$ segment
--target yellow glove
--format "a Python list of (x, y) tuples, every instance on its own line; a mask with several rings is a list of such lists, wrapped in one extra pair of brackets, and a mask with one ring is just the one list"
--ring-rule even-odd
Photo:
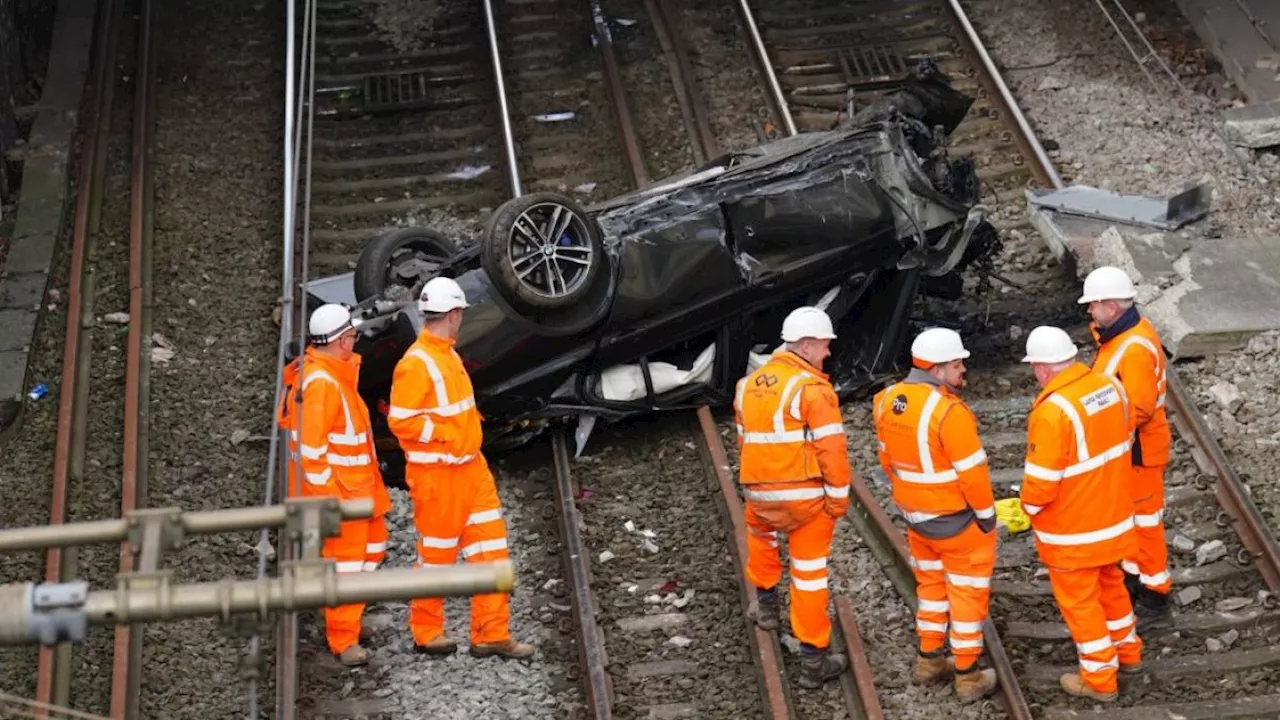
[(1030, 529), (1030, 518), (1022, 509), (1020, 499), (1016, 497), (995, 501), (997, 522), (1007, 528), (1012, 535)]

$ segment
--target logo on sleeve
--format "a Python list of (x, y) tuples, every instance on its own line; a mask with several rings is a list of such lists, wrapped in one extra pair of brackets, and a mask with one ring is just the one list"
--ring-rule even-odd
[(892, 411), (896, 414), (900, 415), (904, 413), (908, 406), (908, 402), (907, 398), (904, 394), (900, 394), (894, 398), (892, 405)]

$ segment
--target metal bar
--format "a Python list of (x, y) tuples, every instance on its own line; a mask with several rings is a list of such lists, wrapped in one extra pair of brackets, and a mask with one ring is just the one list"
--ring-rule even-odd
[(947, 0), (956, 21), (964, 31), (964, 40), (968, 50), (977, 55), (981, 62), (986, 75), (994, 85), (997, 92), (1001, 109), (1013, 118), (1019, 130), (1019, 134), (1015, 139), (1023, 152), (1034, 157), (1036, 161), (1035, 166), (1041, 171), (1036, 173), (1038, 179), (1050, 183), (1056, 188), (1065, 187), (1062, 180), (1001, 76), (993, 61), (960, 4), (959, 0)]
[[(87, 395), (80, 383), (87, 368), (81, 367), (82, 344), (87, 341), (80, 332), (85, 323), (85, 294), (83, 286), (86, 270), (86, 254), (94, 193), (100, 193), (102, 184), (97, 177), (106, 154), (100, 146), (106, 139), (99, 137), (109, 126), (109, 111), (114, 89), (114, 64), (116, 32), (123, 4), (108, 0), (100, 6), (95, 39), (97, 49), (92, 87), (93, 101), (86, 104), (84, 141), (79, 168), (67, 296), (66, 328), (51, 490), (50, 526), (65, 524), (67, 505), (67, 488), (73, 449), (85, 435), (75, 427), (84, 428), (83, 416), (76, 422), (77, 411), (83, 414), (83, 402), (78, 401)], [(41, 648), (38, 659), (36, 702), (66, 706), (69, 690), (70, 646), (65, 644), (55, 648)], [(46, 553), (45, 581), (59, 582), (67, 569), (61, 551), (55, 548)]]
[(695, 164), (701, 165), (720, 154), (718, 144), (710, 127), (706, 112), (689, 59), (685, 41), (673, 19), (675, 15), (669, 0), (645, 0), (645, 4), (667, 61), (669, 72), (676, 90), (676, 96), (690, 140), (692, 153)]
[[(145, 216), (150, 209), (150, 199), (146, 195), (146, 177), (150, 172), (150, 145), (152, 134), (151, 95), (154, 84), (154, 57), (151, 46), (152, 0), (142, 0), (142, 6), (138, 20), (135, 97), (131, 176), (129, 274), (129, 311), (130, 321), (126, 343), (126, 365), (121, 497), (121, 518), (147, 503), (144, 496), (138, 494), (138, 479), (145, 456), (139, 453), (139, 433), (144, 420), (145, 402), (141, 390), (141, 382), (145, 373), (144, 340), (146, 331), (144, 298), (146, 249)], [(116, 626), (113, 651), (110, 714), (113, 719), (138, 717), (141, 661), (141, 632), (134, 632), (130, 625)], [(133, 553), (128, 543), (122, 543), (119, 552), (119, 571), (128, 574), (133, 568)]]
[(720, 486), (727, 522), (734, 541), (730, 545), (740, 578), (741, 595), (753, 658), (760, 673), (760, 688), (767, 716), (773, 720), (792, 719), (791, 698), (777, 636), (760, 628), (748, 616), (757, 601), (753, 587), (746, 574), (747, 549), (745, 535), (745, 519), (742, 505), (729, 472), (729, 462), (710, 411), (705, 405), (696, 410), (697, 421), (701, 430), (698, 446), (703, 451), (705, 464)]
[(739, 5), (750, 34), (755, 52), (762, 71), (765, 75), (776, 107), (782, 118), (785, 130), (789, 136), (797, 135), (798, 131), (788, 105), (777, 78), (767, 51), (751, 10), (749, 0), (739, 0)]
[(590, 0), (590, 4), (595, 36), (602, 55), (606, 81), (605, 86), (612, 103), (615, 116), (628, 165), (637, 188), (645, 188), (650, 182), (632, 117), (625, 95), (624, 85), (604, 11), (599, 0)]
[(552, 438), (552, 448), (555, 471), (555, 484), (561, 539), (565, 547), (566, 568), (573, 590), (572, 598), (575, 613), (580, 661), (586, 672), (584, 684), (588, 704), (595, 719), (612, 718), (612, 690), (606, 669), (607, 657), (595, 613), (594, 598), (591, 591), (589, 562), (579, 529), (579, 514), (575, 505), (566, 439), (563, 432), (555, 432)]
[(1272, 594), (1280, 594), (1280, 553), (1275, 538), (1225, 454), (1174, 372), (1170, 369), (1167, 380), (1167, 394), (1175, 423), (1181, 435), (1199, 449), (1209, 467), (1202, 469), (1217, 478), (1214, 489), (1218, 502), (1233, 518), (1233, 526), (1245, 547), (1259, 559), (1258, 569)]
[[(0, 530), (0, 552), (9, 552), (50, 548), (62, 548), (81, 545), (122, 542), (127, 538), (130, 525), (127, 519), (65, 524), (54, 528), (47, 525)], [(186, 534), (208, 534), (284, 527), (295, 510), (292, 506), (315, 502), (317, 500), (291, 500), (282, 505), (260, 506), (191, 512), (172, 508)], [(335, 502), (344, 520), (372, 517), (373, 503), (371, 499), (338, 500), (323, 499), (323, 503)]]
[(884, 720), (885, 716), (876, 691), (872, 669), (856, 623), (851, 602), (847, 596), (837, 595), (835, 601), (837, 619), (844, 638), (849, 660), (849, 667), (856, 693), (848, 710), (851, 717), (863, 720)]
[(501, 123), (506, 154), (509, 181), (513, 198), (523, 195), (521, 184), (505, 86), (492, 4), (492, 0), (484, 0), (483, 5), (485, 14), (490, 47), (491, 59), (493, 64), (497, 91), (500, 108)]

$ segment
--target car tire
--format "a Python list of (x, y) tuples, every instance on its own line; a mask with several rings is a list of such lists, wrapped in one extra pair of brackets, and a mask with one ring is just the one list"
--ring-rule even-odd
[[(458, 249), (453, 242), (437, 231), (421, 227), (405, 227), (378, 236), (363, 249), (355, 267), (353, 281), (357, 302), (381, 294), (393, 283), (411, 287), (420, 277), (414, 276), (407, 277), (403, 274), (416, 269), (420, 273), (428, 268), (420, 263), (440, 262), (454, 255)], [(402, 282), (393, 282), (397, 277), (403, 278)]]
[[(534, 193), (509, 200), (500, 206), (492, 216), (481, 241), (481, 264), (493, 284), (506, 300), (519, 311), (539, 314), (573, 308), (587, 299), (596, 288), (598, 276), (608, 270), (603, 241), (598, 226), (582, 207), (568, 197), (555, 193)], [(545, 237), (556, 232), (553, 220), (562, 228), (555, 238)]]

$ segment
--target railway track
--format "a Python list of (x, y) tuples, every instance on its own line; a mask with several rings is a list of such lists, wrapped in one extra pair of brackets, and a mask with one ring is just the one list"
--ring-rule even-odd
[[(1274, 644), (1280, 565), (1275, 543), (1255, 506), (1171, 369), (1168, 407), (1178, 436), (1166, 481), (1166, 516), (1176, 603), (1172, 623), (1140, 632), (1145, 642), (1145, 669), (1138, 679), (1122, 679), (1118, 706), (1103, 709), (1068, 697), (1057, 688), (1058, 675), (1075, 669), (1075, 649), (1057, 611), (1028, 533), (1002, 541), (993, 585), (992, 621), (984, 631), (988, 658), (1001, 679), (1001, 708), (986, 709), (1013, 717), (1221, 718), (1273, 716), (1280, 712), (1280, 695), (1275, 695), (1275, 665), (1280, 664), (1280, 648)], [(847, 100), (886, 81), (901, 59), (923, 53), (936, 58), (944, 71), (977, 89), (980, 99), (956, 135), (952, 152), (978, 152), (980, 176), (997, 188), (1033, 183), (1063, 186), (957, 2), (897, 4), (866, 2), (805, 12), (817, 6), (772, 6), (758, 21), (763, 42), (756, 54), (775, 75), (772, 97), (775, 111), (797, 131), (827, 128)], [(1020, 478), (1026, 413), (1036, 392), (1025, 369), (1015, 366), (970, 380), (1005, 390), (973, 402), (991, 460), (997, 498), (1015, 496)], [(857, 510), (851, 514), (901, 596), (914, 608), (914, 589), (902, 524), (890, 518), (888, 487), (856, 487)], [(873, 442), (868, 413), (862, 412), (865, 442)], [(1081, 346), (1090, 347), (1086, 333)]]

